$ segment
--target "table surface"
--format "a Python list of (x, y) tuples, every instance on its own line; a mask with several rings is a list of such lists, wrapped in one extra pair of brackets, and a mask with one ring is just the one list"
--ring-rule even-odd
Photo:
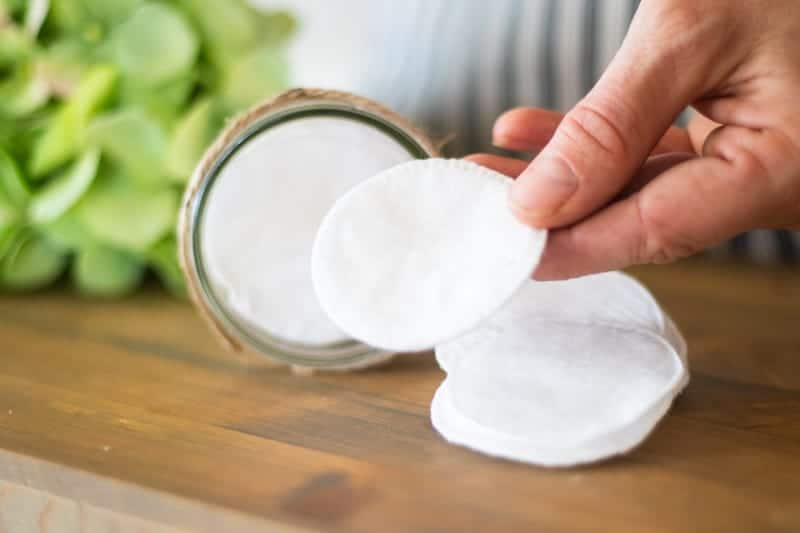
[(800, 271), (690, 261), (678, 265), (634, 270), (675, 318), (689, 341), (692, 381), (671, 411), (646, 442), (630, 455), (581, 469), (547, 470), (489, 458), (444, 443), (430, 426), (428, 410), (432, 395), (443, 376), (430, 355), (405, 356), (383, 368), (345, 374), (297, 375), (259, 359), (224, 353), (189, 306), (151, 289), (124, 301), (86, 301), (64, 290), (0, 299), (0, 478), (176, 526), (215, 530), (280, 529), (354, 531), (702, 531), (800, 531)]

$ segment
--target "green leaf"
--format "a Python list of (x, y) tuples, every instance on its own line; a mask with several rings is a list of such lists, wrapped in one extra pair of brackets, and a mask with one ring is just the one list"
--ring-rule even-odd
[(8, 68), (29, 58), (34, 49), (34, 44), (32, 39), (18, 26), (12, 23), (9, 23), (4, 25), (0, 24), (0, 68)]
[(213, 102), (210, 98), (204, 98), (197, 101), (182, 118), (174, 130), (167, 155), (166, 166), (173, 180), (179, 183), (185, 183), (193, 172), (195, 166), (223, 124)]
[(144, 265), (141, 260), (129, 253), (105, 246), (95, 245), (82, 250), (78, 253), (72, 271), (72, 278), (79, 291), (90, 295), (111, 297), (125, 295), (134, 290), (140, 284), (144, 271)]
[(175, 236), (171, 236), (158, 243), (149, 250), (146, 256), (154, 270), (162, 282), (172, 294), (181, 297), (186, 296), (186, 285), (179, 262)]
[(90, 67), (90, 62), (95, 60), (95, 51), (79, 39), (72, 36), (66, 36), (53, 42), (37, 56), (35, 62), (38, 75), (47, 83), (53, 93), (65, 98), (72, 94), (79, 85)]
[(60, 35), (69, 35), (75, 38), (79, 38), (88, 42), (97, 40), (102, 37), (106, 30), (115, 26), (128, 17), (137, 6), (142, 3), (142, 0), (52, 0), (51, 11), (48, 17), (48, 26), (52, 24)]
[(74, 208), (57, 219), (38, 226), (37, 228), (46, 239), (55, 246), (64, 251), (73, 251), (93, 245), (95, 241), (87, 228), (81, 222), (76, 214)]
[(120, 106), (127, 108), (137, 108), (143, 111), (150, 117), (158, 121), (162, 127), (171, 128), (187, 104), (196, 86), (196, 76), (192, 74), (186, 74), (180, 77), (158, 85), (147, 85), (137, 80), (129, 78), (122, 80), (120, 91)]
[(30, 164), (30, 170), (33, 177), (40, 178), (67, 162), (79, 152), (87, 125), (92, 117), (110, 97), (115, 86), (116, 72), (112, 67), (100, 66), (90, 70), (67, 102), (58, 112), (44, 134), (34, 143)]
[(52, 221), (60, 217), (78, 201), (89, 188), (97, 173), (100, 159), (99, 151), (93, 149), (88, 151), (70, 167), (60, 175), (48, 182), (46, 186), (36, 193), (29, 207), (29, 217), (32, 222), (39, 224)]
[(11, 246), (15, 241), (16, 234), (20, 231), (19, 227), (11, 225), (7, 226), (0, 224), (0, 265), (2, 265), (4, 258)]
[(217, 66), (224, 66), (230, 58), (234, 58), (238, 54), (246, 51), (257, 45), (259, 41), (259, 26), (258, 13), (253, 9), (240, 0), (231, 0), (227, 2), (222, 10), (216, 0), (179, 0), (179, 4), (190, 14), (200, 31), (208, 54)]
[(23, 208), (29, 200), (30, 196), (30, 191), (14, 160), (4, 151), (0, 148), (0, 203), (4, 197), (9, 205), (19, 209)]
[(0, 0), (0, 19), (10, 19), (14, 18), (18, 19), (24, 13), (26, 6), (26, 2), (29, 0)]
[(33, 62), (15, 70), (14, 74), (0, 84), (0, 114), (12, 118), (28, 115), (41, 108), (47, 103), (50, 97), (50, 88), (46, 80), (41, 76), (36, 74)]
[(159, 124), (137, 109), (130, 109), (102, 115), (93, 120), (87, 130), (86, 141), (89, 145), (97, 146), (129, 175), (142, 185), (152, 185), (163, 181), (165, 172), (163, 166), (167, 145), (166, 136)]
[(199, 44), (193, 31), (181, 13), (165, 4), (148, 2), (138, 7), (127, 20), (115, 29), (112, 36), (112, 55), (124, 74), (149, 84), (158, 84), (174, 78), (188, 71), (196, 60)]
[[(31, 115), (8, 121), (0, 120), (0, 148), (15, 160), (21, 170), (27, 167), (30, 158), (31, 148), (36, 139), (41, 136), (49, 121), (50, 112), (45, 108)], [(26, 182), (30, 181), (27, 173), (22, 172)]]
[(268, 45), (273, 46), (284, 41), (295, 29), (294, 17), (285, 12), (266, 13), (251, 6), (243, 0), (229, 0), (225, 5), (225, 9), (220, 9), (216, 0), (178, 0), (179, 5), (183, 7), (192, 18), (199, 29), (206, 53), (217, 68), (226, 68), (229, 64), (256, 47)]
[(0, 231), (8, 229), (14, 226), (18, 222), (19, 218), (19, 214), (17, 210), (10, 206), (0, 201)]
[(226, 103), (233, 109), (240, 109), (249, 107), (280, 92), (288, 83), (289, 75), (288, 68), (282, 55), (275, 49), (268, 47), (256, 49), (236, 63), (227, 73), (222, 85), (221, 92)]
[(38, 33), (48, 13), (50, 6), (50, 0), (28, 0), (28, 4), (25, 16), (25, 30), (30, 36), (35, 37)]
[(30, 231), (20, 231), (16, 236), (0, 266), (0, 285), (12, 290), (31, 290), (43, 287), (57, 279), (65, 267), (67, 256), (59, 249), (40, 236)]
[(84, 5), (83, 0), (54, 0), (49, 16), (49, 20), (59, 31), (74, 34), (81, 31), (88, 23), (89, 17)]
[(134, 10), (144, 2), (144, 0), (82, 0), (89, 17), (107, 26), (115, 26), (130, 16)]
[(123, 177), (116, 176), (96, 181), (92, 188), (76, 207), (76, 213), (79, 219), (100, 242), (129, 250), (144, 252), (173, 229), (179, 202), (178, 192), (172, 189), (164, 189), (157, 191), (142, 190)]
[(282, 43), (292, 36), (297, 28), (297, 21), (289, 12), (283, 11), (278, 11), (274, 12), (259, 12), (260, 20), (260, 40), (259, 45), (277, 45)]

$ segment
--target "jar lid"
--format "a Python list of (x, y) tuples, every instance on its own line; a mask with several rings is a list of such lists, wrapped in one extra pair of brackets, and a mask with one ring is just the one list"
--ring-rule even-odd
[(373, 101), (348, 93), (315, 89), (294, 89), (254, 108), (237, 118), (223, 131), (198, 164), (188, 186), (179, 217), (179, 244), (182, 267), (191, 298), (204, 318), (228, 348), (238, 351), (248, 350), (299, 368), (351, 369), (372, 365), (390, 358), (391, 354), (350, 339), (327, 318), (316, 299), (311, 279), (310, 262), (311, 249), (318, 225), (335, 201), (356, 184), (389, 167), (410, 160), (436, 156), (437, 148), (425, 135), (401, 117)]

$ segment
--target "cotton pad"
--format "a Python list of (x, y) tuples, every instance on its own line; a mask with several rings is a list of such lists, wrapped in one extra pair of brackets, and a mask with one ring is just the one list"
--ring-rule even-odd
[(487, 330), (497, 324), (505, 324), (522, 314), (528, 320), (550, 320), (593, 325), (607, 324), (630, 328), (644, 329), (665, 337), (683, 357), (686, 351), (685, 343), (679, 333), (649, 291), (633, 278), (621, 272), (608, 272), (564, 281), (544, 282), (527, 281), (517, 294), (491, 318), (486, 328), (477, 329), (441, 346), (437, 346), (436, 353), (437, 360), (442, 368), (447, 371), (447, 359), (463, 351), (465, 346), (485, 338)]
[(372, 346), (393, 351), (421, 351), (465, 333), (502, 306), (532, 274), (544, 250), (547, 232), (525, 226), (516, 220), (506, 204), (511, 179), (468, 161), (430, 159), (406, 163), (382, 172), (358, 185), (337, 201), (320, 226), (312, 252), (312, 279), (320, 304), (332, 321), (347, 334)]
[(408, 149), (378, 128), (368, 126), (348, 118), (320, 116), (285, 121), (261, 133), (239, 149), (222, 169), (209, 194), (201, 232), (204, 261), (210, 283), (222, 303), (236, 319), (251, 328), (263, 331), (283, 341), (313, 346), (323, 346), (347, 340), (347, 336), (329, 320), (319, 305), (312, 286), (310, 268), (311, 249), (319, 224), (336, 199), (356, 184), (383, 170), (414, 158)]
[(576, 324), (548, 319), (531, 321), (520, 316), (509, 323), (481, 327), (482, 338), (468, 346), (451, 361), (448, 376), (436, 393), (431, 408), (432, 424), (448, 441), (494, 456), (547, 466), (566, 466), (595, 461), (626, 452), (642, 441), (666, 412), (675, 396), (686, 383), (686, 368), (673, 346), (660, 336), (649, 331), (605, 325)]

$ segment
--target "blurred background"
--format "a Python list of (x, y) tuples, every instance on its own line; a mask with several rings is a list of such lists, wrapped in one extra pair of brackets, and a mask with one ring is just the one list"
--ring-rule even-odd
[[(492, 122), (503, 110), (522, 104), (567, 110), (587, 92), (613, 56), (638, 5), (638, 0), (525, 0), (408, 0), (401, 4), (363, 0), (95, 0), (0, 0), (0, 291), (30, 291), (66, 278), (81, 294), (119, 296), (135, 290), (150, 271), (175, 295), (185, 292), (176, 257), (174, 227), (182, 190), (196, 162), (228, 118), (292, 85), (348, 90), (381, 101), (424, 128), (434, 139), (447, 140), (448, 156), (489, 148)], [(794, 259), (800, 238), (793, 233), (757, 231), (733, 241), (726, 250), (740, 249), (761, 260)]]
[[(448, 138), (451, 155), (487, 146), (492, 121), (504, 108), (525, 103), (567, 109), (593, 80), (574, 83), (579, 75), (573, 46), (567, 48), (558, 71), (542, 72), (549, 64), (534, 45), (515, 51), (498, 47), (515, 45), (502, 36), (519, 29), (519, 20), (547, 17), (549, 1), (500, 0), (489, 6), (477, 0), (408, 0), (401, 8), (390, 2), (303, 0), (229, 0), (0, 0), (0, 291), (30, 291), (66, 277), (81, 293), (116, 297), (137, 289), (147, 272), (154, 272), (175, 295), (185, 291), (176, 258), (174, 227), (182, 190), (197, 160), (229, 117), (293, 85), (347, 90), (380, 100), (425, 128), (434, 138)], [(599, 50), (598, 65), (610, 59), (632, 11), (629, 0), (613, 0), (603, 8), (619, 30), (585, 44)], [(573, 6), (549, 14), (567, 21), (580, 19), (585, 2), (567, 2)], [(542, 89), (534, 76), (540, 74), (562, 86)], [(528, 76), (509, 79), (512, 63)]]

